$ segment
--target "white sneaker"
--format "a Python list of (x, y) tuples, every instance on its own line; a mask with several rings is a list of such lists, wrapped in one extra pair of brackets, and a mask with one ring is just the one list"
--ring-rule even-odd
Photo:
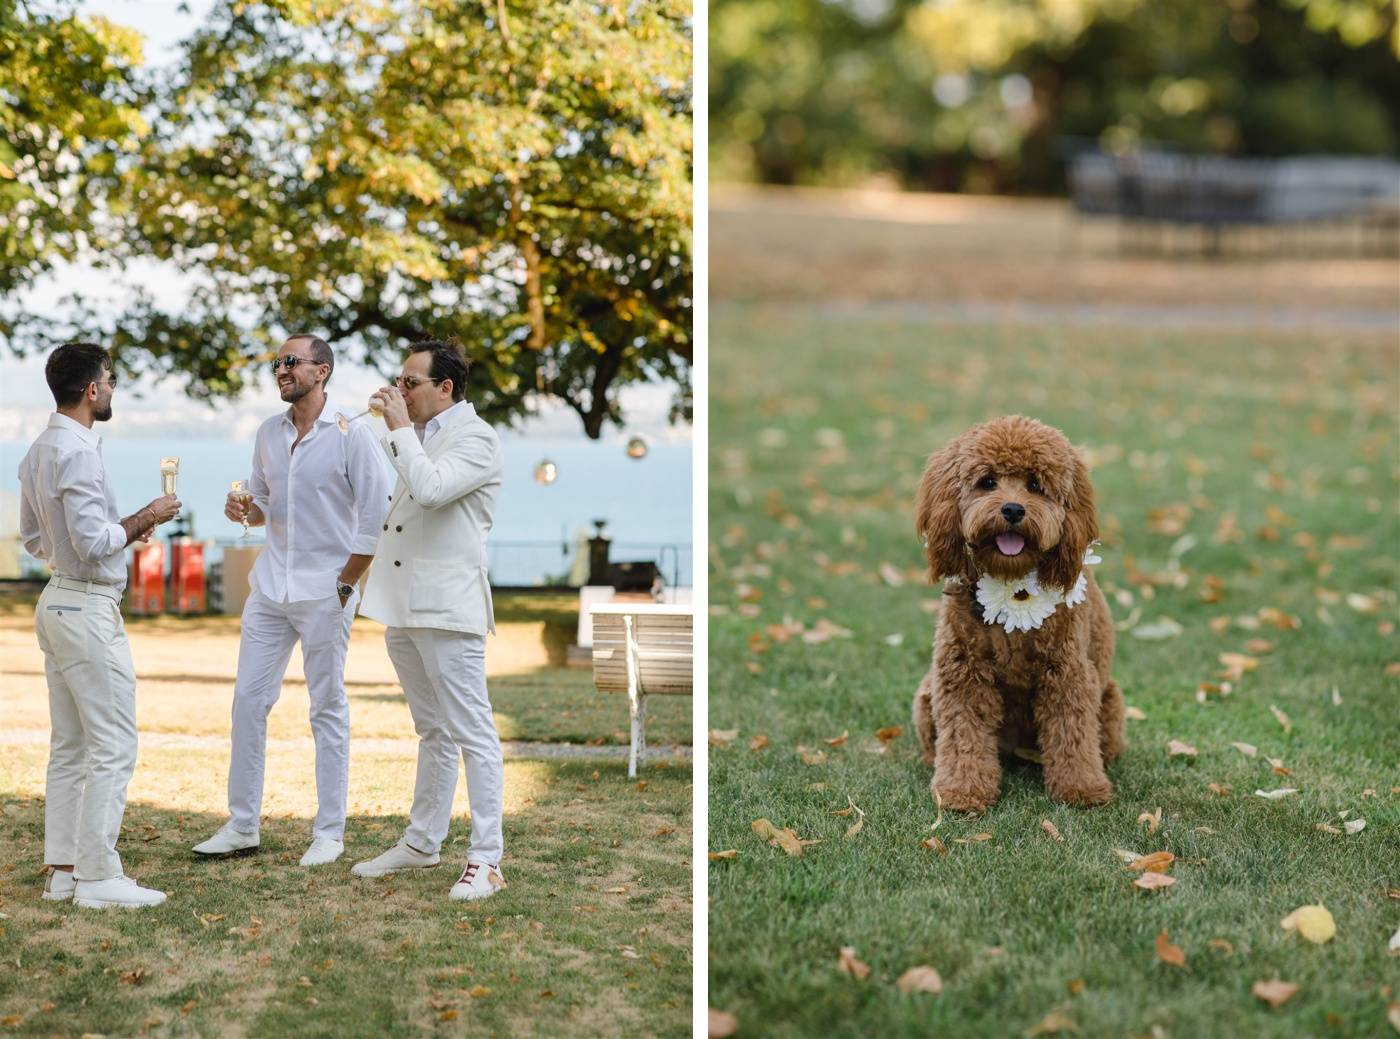
[(351, 869), (352, 876), (368, 878), (380, 877), (408, 870), (432, 868), (440, 864), (440, 857), (437, 853), (427, 854), (411, 848), (402, 838), (395, 846), (375, 858), (357, 863)]
[(45, 886), (40, 898), (49, 901), (66, 901), (73, 897), (76, 882), (72, 870), (62, 870), (50, 869), (47, 876)]
[(304, 867), (318, 866), (334, 862), (342, 855), (344, 848), (342, 841), (325, 838), (314, 838), (306, 853), (301, 858), (300, 865)]
[(123, 876), (100, 881), (77, 880), (73, 898), (76, 905), (85, 908), (139, 908), (159, 905), (168, 898), (164, 892), (139, 886), (133, 879)]
[(251, 853), (259, 848), (260, 838), (258, 831), (247, 833), (238, 831), (229, 823), (220, 828), (212, 837), (193, 847), (192, 851), (199, 855), (217, 857)]
[(449, 896), (452, 900), (478, 900), (487, 898), (507, 886), (498, 866), (482, 863), (474, 863), (468, 862), (459, 880), (451, 888)]

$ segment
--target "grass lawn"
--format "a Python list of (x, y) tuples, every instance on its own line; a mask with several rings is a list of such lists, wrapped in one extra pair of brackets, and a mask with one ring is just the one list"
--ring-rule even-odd
[[(1400, 1001), (1400, 958), (1386, 952), (1400, 921), (1400, 724), (1397, 720), (1397, 354), (1395, 336), (1302, 336), (1056, 327), (942, 326), (758, 305), (719, 304), (712, 313), (710, 726), (721, 733), (710, 754), (710, 852), (738, 851), (709, 865), (710, 1005), (737, 1017), (740, 1035), (1153, 1036), (1376, 1036), (1390, 1033), (1386, 1007)], [(937, 814), (910, 721), (911, 697), (928, 664), (940, 593), (925, 580), (911, 507), (924, 457), (973, 422), (1005, 412), (1025, 412), (1059, 427), (1090, 456), (1104, 537), (1098, 574), (1120, 631), (1114, 672), (1132, 708), (1127, 755), (1108, 769), (1116, 800), (1087, 812), (1049, 802), (1035, 764), (1008, 763), (1000, 802), (979, 819)], [(1139, 891), (1114, 850), (1174, 853), (1173, 887)], [(1279, 925), (1293, 909), (1317, 902), (1336, 917), (1336, 938), (1315, 946)], [(756, 836), (750, 825), (762, 817), (812, 843), (796, 858)], [(942, 995), (900, 993), (895, 980), (918, 964), (941, 974)], [(1299, 987), (1277, 1010), (1250, 994), (1254, 983), (1278, 978)], [(1220, 692), (1223, 653), (1246, 653), (1255, 663)], [(1159, 960), (1154, 943), (1161, 931), (1186, 954), (1183, 968)], [(837, 967), (844, 945), (871, 971), (862, 981)], [(1192, 745), (1196, 756), (1168, 756), (1172, 739)], [(1299, 792), (1273, 801), (1254, 794), (1282, 786)], [(889, 725), (903, 730), (885, 746), (874, 735)]]
[[(459, 783), (454, 823), (440, 868), (371, 882), (353, 879), (348, 867), (392, 845), (404, 827), (413, 784), (415, 739), (408, 711), (386, 665), (379, 626), (357, 622), (347, 669), (353, 731), (349, 817), (343, 860), (315, 870), (299, 868), (315, 806), (305, 687), (296, 661), (270, 721), (262, 853), (219, 862), (195, 861), (188, 849), (226, 820), (227, 737), (237, 623), (224, 618), (137, 620), (129, 624), (138, 676), (138, 716), (143, 742), (119, 847), (128, 873), (170, 893), (164, 906), (135, 913), (92, 912), (40, 902), (47, 721), (41, 660), (19, 603), (0, 618), (0, 848), (0, 1035), (364, 1036), (578, 1034), (689, 1035), (691, 1015), (691, 771), (687, 761), (656, 755), (636, 781), (627, 780), (625, 759), (509, 758), (505, 767), (506, 891), (480, 904), (451, 903), (445, 896), (464, 860), (468, 834), (465, 782)], [(540, 610), (504, 606), (500, 637), (488, 647), (489, 682), (503, 738), (536, 741), (608, 740), (628, 726), (625, 699), (594, 694), (588, 673), (536, 666), (531, 634), (510, 626), (538, 622)], [(670, 741), (688, 742), (689, 698), (665, 698), (648, 732), (658, 752)]]

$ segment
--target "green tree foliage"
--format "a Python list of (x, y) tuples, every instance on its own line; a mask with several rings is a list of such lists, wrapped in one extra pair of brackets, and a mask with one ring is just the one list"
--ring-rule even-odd
[(1261, 156), (1305, 152), (1393, 154), (1400, 143), (1400, 45), (1394, 5), (1383, 0), (1069, 0), (714, 0), (711, 9), (711, 136), (715, 173), (776, 183), (849, 181), (889, 174), (905, 185), (950, 190), (1048, 191), (1062, 188), (1062, 152), (1068, 138), (1098, 139), (1115, 148), (1150, 139), (1204, 152)]
[(143, 297), (104, 330), (128, 364), (183, 374), (195, 396), (235, 395), (245, 383), (247, 362), (290, 331), (314, 331), (389, 371), (410, 339), (457, 334), (477, 363), (470, 394), (484, 415), (500, 420), (526, 412), (540, 397), (555, 397), (576, 410), (589, 437), (621, 419), (616, 392), (630, 381), (664, 379), (679, 386), (677, 410), (688, 417), (691, 346), (691, 214), (690, 29), (687, 6), (675, 0), (638, 4), (573, 0), (286, 0), (264, 3), (223, 0), (190, 45), (179, 74), (152, 86), (153, 128), (107, 204), (122, 235), (118, 258), (154, 257), (190, 274), (196, 287), (179, 313), (165, 312)]

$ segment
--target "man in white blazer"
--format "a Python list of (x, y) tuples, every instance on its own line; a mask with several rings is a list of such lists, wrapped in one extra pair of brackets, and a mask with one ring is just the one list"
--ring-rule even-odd
[(388, 433), (380, 441), (399, 477), (368, 580), (360, 613), (386, 624), (386, 646), (405, 694), (420, 739), (414, 796), (407, 830), (393, 849), (352, 867), (355, 876), (370, 877), (435, 866), (450, 823), (460, 755), (465, 762), (471, 817), (471, 837), (465, 870), (450, 892), (451, 899), (481, 900), (506, 885), (501, 871), (503, 763), (486, 684), (483, 641), (495, 631), (485, 548), (504, 467), (498, 436), (463, 397), (469, 366), (456, 342), (429, 340), (412, 344), (395, 386), (375, 393)]

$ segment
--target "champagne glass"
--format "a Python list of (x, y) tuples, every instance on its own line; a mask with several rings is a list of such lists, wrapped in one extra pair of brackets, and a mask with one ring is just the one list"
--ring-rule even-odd
[(243, 532), (239, 538), (248, 538), (250, 533), (246, 509), (252, 504), (252, 494), (247, 488), (245, 480), (236, 480), (231, 482), (231, 493), (235, 499), (242, 503), (245, 508), (244, 517), (242, 521)]
[(176, 494), (176, 485), (179, 468), (179, 459), (175, 457), (168, 457), (160, 459), (160, 470), (162, 481), (162, 494), (172, 496)]
[(351, 424), (366, 416), (372, 416), (378, 418), (382, 417), (382, 408), (378, 400), (373, 400), (365, 411), (348, 419), (343, 413), (337, 412), (335, 417), (338, 428), (342, 435), (348, 435)]

